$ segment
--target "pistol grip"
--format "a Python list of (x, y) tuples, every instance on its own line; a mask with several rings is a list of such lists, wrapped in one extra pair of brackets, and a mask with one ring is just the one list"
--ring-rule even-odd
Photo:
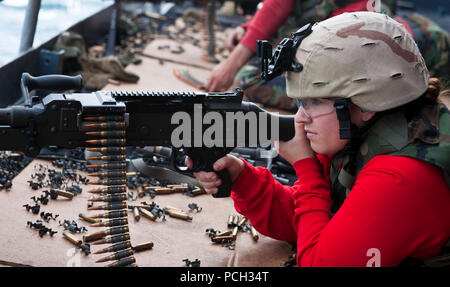
[(229, 197), (231, 192), (231, 184), (232, 186), (230, 175), (227, 169), (225, 169), (218, 172), (216, 172), (221, 180), (221, 184), (218, 188), (218, 192), (214, 194), (213, 195), (212, 193), (213, 197), (218, 198)]

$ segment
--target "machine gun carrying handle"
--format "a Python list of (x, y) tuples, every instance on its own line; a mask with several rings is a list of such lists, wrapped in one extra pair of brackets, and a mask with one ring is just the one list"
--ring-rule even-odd
[(22, 96), (25, 102), (25, 106), (31, 106), (32, 102), (29, 92), (35, 90), (57, 91), (74, 90), (80, 90), (82, 87), (82, 78), (80, 75), (71, 77), (72, 76), (58, 75), (48, 75), (36, 77), (31, 76), (29, 73), (23, 73), (21, 79), (21, 88)]

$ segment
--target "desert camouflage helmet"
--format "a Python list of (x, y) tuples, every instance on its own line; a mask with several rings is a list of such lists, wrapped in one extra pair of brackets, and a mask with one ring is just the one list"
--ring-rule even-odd
[(363, 109), (371, 111), (383, 111), (403, 105), (414, 100), (424, 93), (428, 86), (429, 74), (422, 56), (414, 40), (402, 24), (385, 15), (373, 12), (354, 12), (339, 15), (315, 24), (312, 28), (312, 33), (302, 41), (296, 52), (296, 60), (304, 65), (301, 73), (287, 72), (287, 95), (292, 98), (350, 98), (353, 103)]

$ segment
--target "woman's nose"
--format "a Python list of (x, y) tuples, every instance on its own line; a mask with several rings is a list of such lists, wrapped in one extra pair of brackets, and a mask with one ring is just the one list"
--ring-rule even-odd
[(300, 106), (295, 116), (295, 122), (300, 123), (307, 123), (311, 122), (312, 119), (311, 118), (306, 112), (302, 106)]

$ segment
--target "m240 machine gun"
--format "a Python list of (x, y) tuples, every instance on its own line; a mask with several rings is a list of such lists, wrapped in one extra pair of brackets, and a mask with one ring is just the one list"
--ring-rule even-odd
[[(101, 159), (113, 162), (108, 167), (121, 166), (117, 163), (124, 160), (124, 147), (171, 146), (173, 150), (172, 158), (183, 153), (191, 158), (194, 164), (193, 171), (213, 171), (213, 163), (237, 147), (267, 147), (276, 140), (290, 140), (294, 135), (294, 116), (282, 116), (268, 112), (251, 103), (242, 101), (243, 92), (238, 89), (232, 92), (216, 93), (172, 92), (135, 92), (101, 91), (89, 93), (51, 93), (42, 98), (29, 96), (32, 90), (45, 90), (49, 92), (73, 90), (80, 90), (82, 86), (82, 76), (71, 77), (60, 75), (52, 75), (37, 77), (24, 73), (21, 80), (21, 87), (25, 105), (0, 109), (0, 149), (22, 151), (29, 157), (37, 156), (43, 147), (55, 146), (63, 148), (94, 147), (105, 155)], [(225, 197), (230, 195), (231, 184), (228, 172), (222, 171), (218, 173), (222, 183), (215, 197)], [(182, 172), (183, 168), (173, 162), (175, 169)]]

